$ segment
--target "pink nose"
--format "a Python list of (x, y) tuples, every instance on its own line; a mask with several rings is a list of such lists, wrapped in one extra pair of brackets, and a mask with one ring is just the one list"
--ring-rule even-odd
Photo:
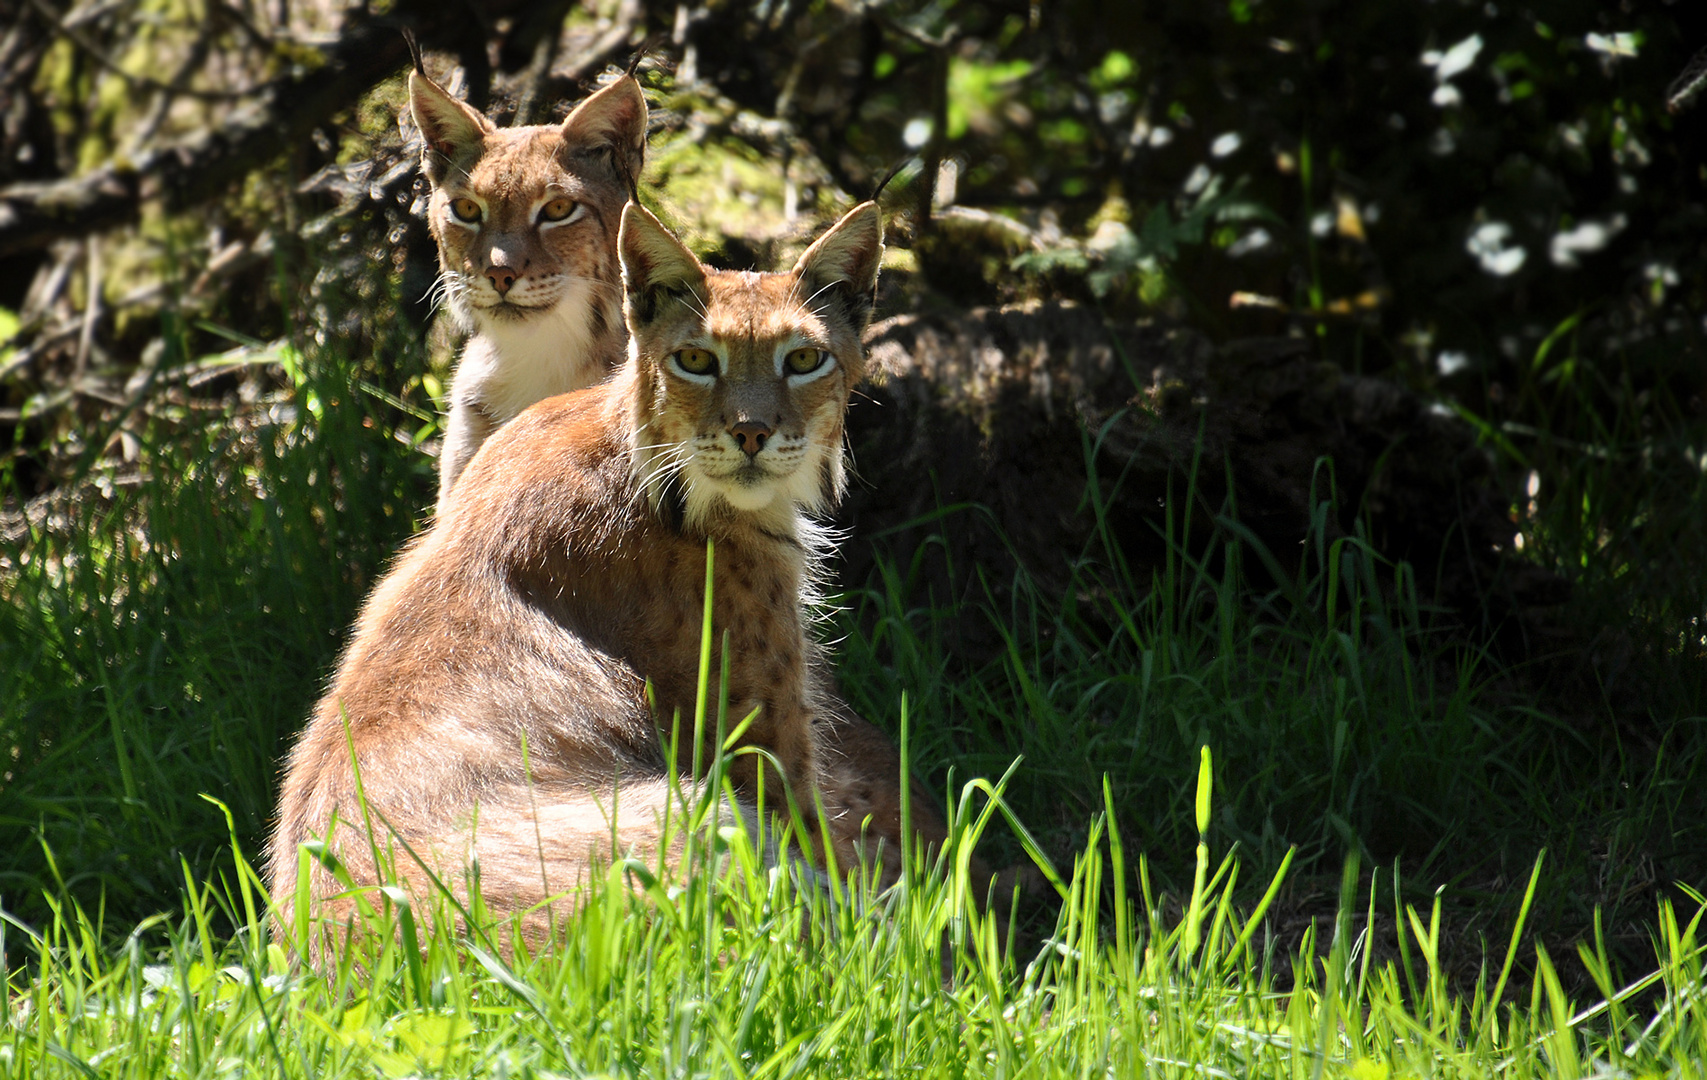
[(758, 422), (747, 421), (735, 424), (729, 428), (729, 432), (743, 452), (750, 457), (755, 455), (762, 450), (768, 437), (773, 433), (773, 428)]
[(502, 295), (507, 293), (519, 275), (510, 267), (494, 265), (487, 268), (485, 275), (497, 291)]

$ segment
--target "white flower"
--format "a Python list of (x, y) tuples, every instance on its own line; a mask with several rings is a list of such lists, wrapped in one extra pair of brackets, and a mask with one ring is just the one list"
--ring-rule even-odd
[(1477, 258), (1484, 271), (1495, 276), (1508, 276), (1522, 267), (1527, 257), (1526, 249), (1520, 246), (1506, 247), (1507, 242), (1513, 233), (1511, 227), (1503, 221), (1488, 221), (1478, 226), (1466, 241), (1466, 250)]
[(1555, 265), (1568, 268), (1578, 266), (1577, 255), (1597, 251), (1603, 248), (1625, 227), (1627, 220), (1623, 214), (1617, 214), (1605, 222), (1586, 220), (1569, 230), (1555, 234), (1550, 243), (1550, 258)]
[(1237, 258), (1264, 249), (1272, 243), (1272, 237), (1266, 229), (1258, 227), (1232, 243), (1227, 249), (1227, 253), (1230, 257)]
[(1591, 32), (1585, 36), (1585, 42), (1588, 48), (1614, 58), (1625, 57), (1634, 57), (1638, 55), (1639, 39), (1636, 34), (1627, 32), (1604, 35)]
[(1430, 55), (1438, 56), (1438, 60), (1433, 64), (1437, 80), (1442, 83), (1469, 69), (1482, 49), (1484, 44), (1479, 34), (1474, 34), (1469, 37), (1453, 45), (1443, 54), (1433, 53), (1424, 55), (1423, 62), (1428, 64)]

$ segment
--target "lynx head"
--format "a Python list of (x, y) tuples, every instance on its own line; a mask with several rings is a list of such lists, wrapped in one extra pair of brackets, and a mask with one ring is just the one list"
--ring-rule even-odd
[(823, 512), (837, 501), (844, 485), (842, 446), (845, 406), (866, 365), (861, 336), (869, 321), (883, 245), (879, 208), (870, 201), (857, 206), (808, 249), (790, 272), (766, 274), (708, 270), (645, 209), (631, 202), (624, 211), (620, 243), (632, 374), (636, 382), (633, 431), (635, 471), (655, 506), (678, 499), (686, 525), (702, 529), (737, 515), (752, 515), (764, 527), (795, 533), (799, 511)]
[(616, 240), (622, 206), (632, 194), (643, 162), (648, 110), (637, 81), (626, 75), (586, 99), (561, 124), (499, 128), (418, 70), (408, 76), (412, 114), (425, 142), (423, 169), (430, 183), (429, 224), (441, 251), (442, 286), (458, 319), (468, 328), (500, 333), (551, 315), (569, 322), (570, 337), (585, 338), (588, 320), (618, 318)]

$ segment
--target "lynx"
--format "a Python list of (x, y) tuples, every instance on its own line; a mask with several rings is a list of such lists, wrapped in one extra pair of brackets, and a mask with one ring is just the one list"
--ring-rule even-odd
[[(810, 247), (788, 274), (709, 271), (645, 210), (631, 203), (621, 217), (620, 248), (630, 355), (609, 382), (540, 403), (500, 428), (474, 456), (440, 514), (372, 592), (330, 687), (289, 756), (267, 863), (272, 894), (288, 907), (298, 894), (298, 844), (321, 836), (360, 885), (379, 883), (363, 820), (374, 821), (403, 885), (422, 897), (426, 878), (399, 840), (449, 883), (477, 859), (482, 891), (493, 911), (524, 915), (524, 933), (539, 938), (594, 860), (620, 849), (656, 853), (669, 763), (659, 735), (676, 715), (693, 716), (709, 544), (714, 544), (713, 632), (728, 639), (730, 716), (756, 715), (743, 740), (768, 750), (782, 770), (764, 785), (807, 804), (820, 792), (831, 822), (830, 842), (843, 864), (900, 842), (894, 775), (872, 795), (870, 760), (851, 771), (833, 758), (838, 748), (893, 763), (895, 751), (875, 729), (814, 721), (846, 710), (831, 695), (802, 608), (824, 540), (810, 516), (830, 508), (843, 492), (843, 412), (866, 363), (860, 334), (868, 323), (883, 242), (876, 204), (860, 204)], [(336, 928), (355, 903), (315, 864), (305, 890)], [(739, 802), (749, 813), (760, 781), (759, 755), (741, 755), (730, 765)], [(692, 776), (697, 748), (684, 736), (676, 767)], [(940, 840), (941, 826), (925, 811), (920, 830)]]
[(590, 96), (560, 124), (501, 129), (439, 86), (419, 66), (409, 77), (411, 111), (425, 142), (422, 166), (430, 184), (429, 223), (441, 255), (440, 288), (460, 326), (471, 334), (452, 377), (450, 411), (440, 462), (440, 508), (468, 461), (491, 432), (537, 400), (595, 384), (621, 361), (624, 346), (616, 240), (622, 206), (634, 192), (644, 156), (648, 109), (637, 81), (626, 75)]
[[(465, 325), (477, 331), (465, 350), (452, 384), (452, 406), (440, 462), (440, 508), (473, 452), (497, 427), (536, 401), (598, 382), (623, 353), (625, 336), (620, 307), (621, 284), (615, 242), (617, 219), (625, 193), (632, 193), (644, 159), (646, 106), (637, 82), (626, 76), (590, 97), (559, 126), (499, 129), (434, 83), (418, 64), (410, 82), (412, 112), (428, 144), (423, 163), (433, 187), (430, 220), (440, 244), (446, 290)], [(843, 705), (820, 716), (819, 738), (853, 815), (899, 818), (898, 752), (885, 735)], [(524, 239), (530, 209), (537, 218), (532, 231), (541, 244), (581, 245), (571, 261), (546, 259), (499, 291), (515, 264), (510, 249), (519, 241), (499, 228), (499, 219), (520, 220)], [(571, 275), (551, 310), (516, 306), (547, 286), (529, 281), (549, 267), (567, 265)], [(944, 827), (921, 790), (914, 788), (915, 819), (926, 833), (940, 837)], [(576, 204), (559, 223), (548, 220), (565, 209), (541, 198), (563, 192)], [(531, 202), (504, 193), (539, 188)], [(483, 215), (479, 222), (466, 221), (477, 207)], [(542, 177), (558, 179), (540, 188)]]

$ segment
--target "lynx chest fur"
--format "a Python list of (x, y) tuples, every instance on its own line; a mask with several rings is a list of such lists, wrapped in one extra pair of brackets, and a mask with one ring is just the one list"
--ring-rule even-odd
[(622, 207), (632, 193), (643, 162), (647, 111), (639, 86), (631, 76), (620, 78), (579, 105), (562, 124), (499, 128), (418, 71), (410, 75), (411, 110), (426, 144), (422, 163), (430, 185), (429, 224), (441, 254), (440, 290), (454, 316), (470, 335), (452, 379), (449, 415), (440, 466), (440, 504), (484, 438), (535, 401), (597, 383), (621, 360), (625, 340), (616, 241)]
[[(805, 631), (801, 606), (818, 543), (808, 513), (830, 507), (841, 493), (843, 412), (865, 365), (862, 344), (882, 247), (877, 207), (863, 203), (814, 245), (788, 275), (710, 272), (639, 206), (625, 210), (620, 241), (631, 354), (616, 376), (594, 388), (541, 403), (504, 426), (474, 456), (439, 518), (372, 593), (332, 684), (289, 757), (269, 858), (270, 886), (287, 905), (304, 894), (337, 924), (353, 902), (322, 869), (298, 883), (298, 844), (323, 837), (360, 885), (390, 877), (421, 895), (429, 867), (445, 882), (462, 882), (455, 868), (479, 861), (482, 890), (494, 911), (524, 913), (541, 934), (553, 898), (573, 888), (601, 849), (656, 849), (668, 765), (658, 729), (693, 712), (709, 547), (714, 547), (713, 633), (730, 641), (730, 679), (723, 688), (735, 716), (757, 715), (743, 738), (768, 751), (781, 769), (765, 790), (836, 803), (814, 720), (835, 707), (814, 675), (817, 647)], [(739, 755), (731, 769), (739, 799), (749, 806), (759, 786), (759, 755)], [(844, 860), (858, 858), (858, 819), (827, 837)], [(684, 734), (677, 765), (688, 776), (710, 758)], [(387, 872), (371, 856), (397, 840), (428, 865), (399, 854)], [(355, 822), (382, 823), (374, 843)]]

